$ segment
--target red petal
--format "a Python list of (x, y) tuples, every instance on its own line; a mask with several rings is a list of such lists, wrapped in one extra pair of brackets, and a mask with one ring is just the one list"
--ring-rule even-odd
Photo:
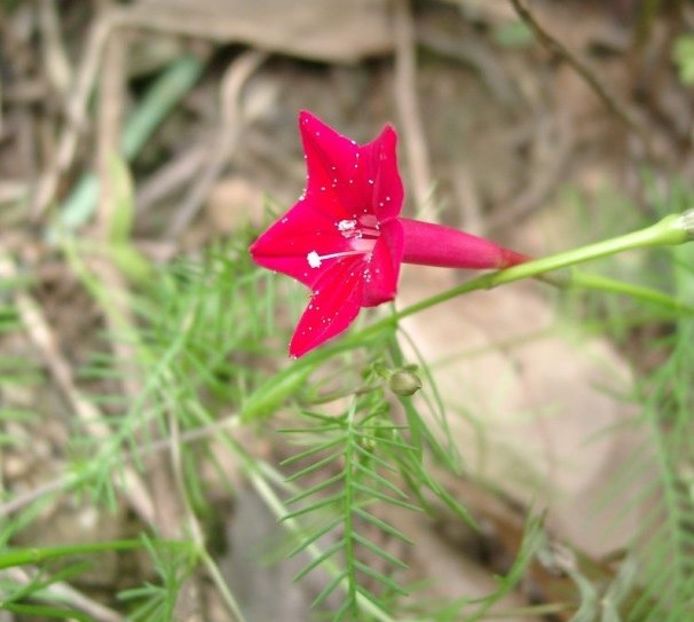
[(489, 240), (439, 224), (403, 218), (399, 219), (404, 235), (404, 245), (403, 262), (433, 266), (473, 269), (500, 269), (528, 261), (529, 257), (503, 247)]
[(294, 357), (299, 357), (347, 329), (360, 310), (364, 287), (363, 271), (365, 263), (359, 256), (340, 260), (323, 273), (315, 285), (314, 293), (296, 328), (289, 347), (289, 354)]
[(306, 197), (295, 204), (288, 212), (273, 223), (255, 242), (250, 248), (250, 252), (255, 262), (262, 266), (288, 275), (311, 287), (334, 262), (325, 262), (318, 268), (311, 268), (307, 259), (308, 253), (314, 251), (321, 255), (351, 250), (348, 240), (338, 231), (333, 217), (326, 215), (314, 199)]
[(381, 225), (381, 236), (374, 247), (369, 263), (368, 272), (365, 278), (364, 306), (376, 306), (393, 299), (396, 295), (400, 268), (403, 252), (403, 235), (402, 228), (398, 220), (394, 219)]
[(306, 194), (320, 201), (322, 210), (331, 215), (336, 221), (355, 218), (357, 214), (365, 213), (364, 208), (370, 209), (371, 188), (367, 188), (367, 180), (362, 180), (360, 148), (356, 142), (340, 134), (307, 111), (302, 111), (299, 116), (299, 124), (307, 165), (307, 181)]
[(365, 162), (365, 169), (367, 176), (367, 184), (369, 179), (374, 180), (372, 202), (374, 215), (381, 221), (398, 216), (402, 208), (404, 197), (404, 191), (398, 168), (397, 155), (397, 134), (393, 126), (387, 125), (375, 140), (362, 147), (363, 158)]
[(307, 163), (307, 194), (314, 197), (321, 202), (321, 208), (336, 219), (352, 219), (362, 214), (374, 214), (381, 220), (397, 216), (402, 208), (404, 193), (397, 166), (397, 134), (391, 126), (386, 126), (375, 140), (360, 147), (356, 142), (340, 134), (307, 111), (302, 111), (298, 119)]

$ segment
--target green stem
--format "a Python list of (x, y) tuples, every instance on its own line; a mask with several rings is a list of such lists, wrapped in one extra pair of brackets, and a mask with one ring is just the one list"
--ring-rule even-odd
[[(500, 271), (483, 275), (418, 302), (336, 342), (308, 354), (283, 370), (270, 381), (274, 383), (290, 372), (295, 373), (299, 368), (313, 367), (340, 352), (348, 350), (378, 337), (382, 330), (395, 325), (399, 320), (466, 293), (478, 290), (488, 289), (527, 278), (536, 277), (545, 273), (632, 249), (681, 244), (693, 239), (694, 221), (694, 210), (689, 210), (683, 214), (671, 214), (649, 227), (617, 237), (528, 262)], [(593, 277), (575, 272), (573, 284), (619, 293), (628, 293), (656, 303), (664, 303), (671, 308), (680, 308), (676, 302), (657, 291), (610, 280), (605, 277)], [(690, 309), (684, 304), (681, 308)]]
[(383, 323), (404, 318), (463, 294), (482, 289), (488, 289), (527, 278), (535, 277), (547, 272), (571, 266), (602, 257), (619, 253), (628, 250), (651, 247), (676, 245), (689, 241), (688, 232), (684, 225), (685, 217), (678, 214), (672, 214), (664, 218), (652, 226), (627, 234), (532, 261), (490, 274), (486, 274), (419, 302), (397, 313), (393, 317), (382, 320), (361, 332), (366, 333), (377, 327), (382, 328)]
[(229, 587), (226, 580), (220, 571), (217, 565), (206, 548), (203, 547), (200, 552), (203, 563), (216, 587), (232, 614), (236, 622), (246, 622), (246, 618), (243, 614), (240, 606)]
[(654, 289), (621, 281), (600, 275), (573, 270), (570, 276), (570, 280), (565, 284), (569, 288), (573, 287), (626, 295), (630, 297), (657, 305), (672, 312), (681, 312), (694, 315), (694, 306), (686, 303)]
[(343, 484), (344, 496), (344, 517), (343, 530), (345, 566), (347, 570), (348, 599), (353, 613), (357, 614), (357, 591), (356, 562), (354, 548), (353, 497), (354, 490), (353, 485), (353, 451), (354, 419), (356, 408), (356, 402), (349, 410), (346, 433), (349, 439), (346, 446), (344, 456), (344, 480)]
[[(683, 213), (668, 215), (653, 225), (631, 233), (514, 266), (504, 270), (483, 275), (423, 300), (321, 348), (313, 351), (292, 363), (276, 374), (254, 392), (250, 399), (259, 400), (301, 373), (308, 373), (323, 362), (339, 353), (348, 351), (380, 338), (383, 331), (396, 326), (399, 320), (472, 291), (488, 289), (527, 278), (534, 278), (549, 272), (629, 250), (661, 246), (678, 245), (694, 239), (694, 208)], [(574, 272), (573, 279), (564, 280), (564, 284), (584, 286), (594, 289), (631, 295), (656, 304), (663, 304), (671, 309), (691, 311), (691, 307), (678, 302), (655, 290), (610, 280), (606, 277), (593, 276)]]
[[(255, 462), (240, 453), (238, 447), (233, 447), (245, 462), (246, 474), (256, 491), (275, 515), (278, 520), (283, 519), (289, 512), (273, 489), (268, 483)], [(360, 609), (380, 622), (395, 622), (393, 618), (376, 604), (358, 591), (355, 596)], [(305, 531), (298, 521), (292, 518), (283, 520), (283, 525), (300, 537), (305, 537)], [(331, 560), (327, 560), (321, 565), (334, 577), (339, 574), (339, 570)], [(321, 556), (321, 550), (314, 542), (305, 549), (314, 560)], [(345, 592), (349, 594), (349, 586), (347, 576), (339, 581)]]
[(138, 540), (121, 540), (119, 541), (68, 545), (38, 548), (38, 547), (15, 549), (10, 548), (0, 552), (0, 569), (30, 564), (37, 564), (45, 561), (70, 555), (94, 554), (109, 551), (120, 551), (136, 549), (142, 547), (142, 542)]

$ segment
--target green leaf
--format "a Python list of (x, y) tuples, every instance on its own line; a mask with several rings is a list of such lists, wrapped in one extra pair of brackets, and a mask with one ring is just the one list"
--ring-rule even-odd
[(80, 622), (92, 622), (92, 618), (88, 615), (73, 609), (69, 609), (45, 605), (12, 603), (5, 603), (2, 608), (12, 613), (36, 617), (37, 618), (55, 618), (63, 620), (77, 620)]
[(412, 545), (415, 543), (403, 533), (394, 527), (360, 507), (355, 507), (355, 514), (365, 521), (373, 525), (389, 535), (407, 544)]
[(132, 178), (129, 168), (123, 158), (112, 152), (108, 158), (107, 166), (110, 184), (110, 189), (112, 193), (113, 209), (108, 227), (108, 242), (114, 246), (129, 244), (134, 220), (134, 190)]
[(402, 595), (406, 595), (409, 593), (392, 579), (359, 561), (355, 561), (355, 565), (358, 570), (369, 577), (381, 583), (393, 591)]
[(409, 566), (376, 544), (363, 536), (355, 532), (353, 536), (358, 543), (366, 548), (379, 557), (385, 560), (392, 565), (405, 569)]
[(309, 513), (314, 512), (319, 509), (335, 504), (344, 498), (344, 492), (339, 492), (335, 494), (325, 498), (312, 504), (299, 509), (283, 516), (281, 521), (285, 521)]
[(303, 538), (299, 544), (286, 555), (290, 558), (296, 555), (337, 527), (343, 521), (343, 517), (340, 515), (325, 524), (325, 525), (309, 535)]
[(109, 551), (119, 551), (136, 549), (142, 547), (142, 543), (137, 540), (120, 540), (122, 541), (102, 542), (49, 547), (19, 548), (7, 548), (0, 552), (0, 569), (29, 564), (37, 564), (52, 559), (81, 554), (94, 554)]
[[(288, 482), (292, 482), (302, 478), (305, 476), (315, 472), (334, 461), (338, 458), (343, 455), (343, 451), (341, 447), (340, 450), (329, 455), (292, 474), (286, 481)], [(316, 452), (312, 452), (310, 455)]]
[(293, 579), (296, 582), (300, 580), (309, 573), (342, 549), (344, 545), (343, 541), (338, 541), (326, 549), (299, 572)]
[(322, 491), (336, 483), (343, 481), (344, 477), (343, 473), (339, 473), (325, 480), (323, 480), (293, 496), (285, 502), (290, 505)]
[(342, 571), (334, 576), (332, 580), (327, 584), (314, 600), (311, 605), (312, 609), (316, 607), (324, 601), (347, 576), (347, 571)]
[(298, 365), (294, 364), (271, 378), (257, 389), (246, 401), (241, 412), (241, 416), (244, 422), (251, 422), (271, 415), (291, 397), (297, 394), (313, 370), (311, 365)]

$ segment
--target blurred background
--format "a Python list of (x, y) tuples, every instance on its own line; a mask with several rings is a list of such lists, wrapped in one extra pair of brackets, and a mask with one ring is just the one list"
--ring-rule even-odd
[[(694, 4), (685, 0), (282, 0), (3, 0), (0, 11), (0, 542), (5, 549), (83, 543), (90, 561), (86, 566), (67, 552), (51, 565), (0, 563), (0, 620), (85, 619), (230, 620), (235, 600), (249, 622), (321, 619), (309, 606), (329, 578), (311, 574), (295, 584), (291, 579), (307, 561), (282, 561), (292, 548), (254, 477), (269, 477), (258, 465), (275, 465), (298, 450), (274, 429), (294, 420), (309, 399), (299, 390), (276, 408), (273, 424), (223, 427), (257, 385), (288, 365), (284, 346), (306, 298), (298, 286), (256, 275), (244, 252), (253, 237), (300, 195), (306, 176), (296, 122), (299, 109), (309, 109), (343, 134), (366, 143), (389, 121), (397, 127), (407, 215), (447, 223), (538, 257), (644, 226), (666, 213), (692, 206), (694, 94)], [(378, 605), (396, 620), (692, 620), (692, 481), (691, 350), (692, 252), (632, 253), (599, 262), (594, 272), (664, 291), (686, 306), (646, 307), (610, 293), (558, 291), (538, 283), (523, 283), (462, 298), (406, 319), (401, 343), (407, 360), (426, 365), (425, 390), (413, 403), (434, 399), (450, 422), (446, 433), (462, 458), (463, 476), (430, 461), (431, 473), (477, 520), (475, 530), (443, 504), (422, 515), (389, 508), (383, 516), (416, 543), (394, 551), (409, 565), (404, 577), (417, 599), (379, 596)], [(400, 308), (469, 278), (467, 274), (418, 267), (404, 271), (397, 303)], [(205, 555), (158, 550), (151, 542), (126, 553), (109, 546), (94, 559), (93, 543), (136, 539), (142, 535), (207, 544)], [(542, 515), (542, 535), (523, 564), (529, 516)], [(188, 338), (191, 292), (208, 319)], [(469, 604), (492, 594), (487, 610), (472, 611)], [(314, 385), (336, 387), (328, 371)], [(371, 610), (352, 619), (380, 619)], [(512, 582), (497, 580), (516, 568)]]

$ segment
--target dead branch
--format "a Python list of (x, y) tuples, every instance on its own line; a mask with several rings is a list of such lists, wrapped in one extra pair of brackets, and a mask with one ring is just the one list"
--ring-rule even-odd
[(510, 0), (517, 14), (533, 32), (544, 46), (564, 59), (584, 80), (612, 114), (616, 116), (626, 127), (637, 135), (641, 141), (649, 159), (656, 160), (651, 137), (642, 124), (628, 107), (609, 91), (591, 69), (571, 51), (545, 29), (537, 20), (521, 0)]

